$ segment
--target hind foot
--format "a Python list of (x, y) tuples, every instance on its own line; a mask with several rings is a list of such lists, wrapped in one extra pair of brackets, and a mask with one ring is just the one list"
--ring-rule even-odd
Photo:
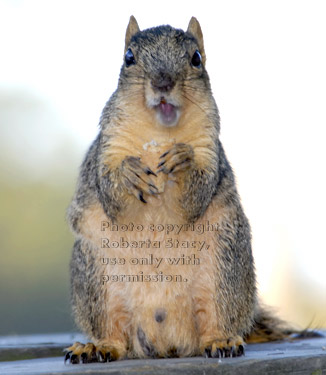
[(119, 349), (112, 345), (100, 345), (96, 346), (91, 343), (83, 344), (79, 342), (75, 342), (73, 345), (63, 350), (67, 352), (65, 356), (65, 363), (68, 359), (72, 364), (86, 363), (101, 362), (108, 362), (113, 361), (119, 359), (125, 355), (124, 351)]
[(204, 356), (208, 357), (216, 358), (235, 357), (244, 355), (244, 342), (240, 336), (235, 336), (237, 337), (232, 337), (227, 339), (221, 340), (214, 340), (204, 345), (204, 350), (202, 350)]

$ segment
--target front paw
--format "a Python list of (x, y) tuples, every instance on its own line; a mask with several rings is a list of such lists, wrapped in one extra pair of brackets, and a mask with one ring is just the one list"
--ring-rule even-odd
[(244, 355), (244, 342), (240, 336), (235, 336), (237, 337), (233, 337), (223, 340), (217, 339), (205, 344), (202, 350), (204, 356), (209, 357), (216, 358), (235, 357)]
[(150, 175), (157, 177), (157, 175), (147, 166), (141, 161), (139, 157), (127, 156), (123, 161), (121, 165), (121, 174), (122, 182), (127, 189), (129, 193), (134, 195), (138, 199), (144, 203), (147, 203), (143, 196), (145, 192), (146, 193), (152, 195), (158, 194), (158, 190), (151, 178)]
[(194, 161), (194, 151), (191, 145), (182, 143), (177, 143), (169, 150), (160, 156), (161, 160), (157, 167), (158, 169), (157, 173), (162, 172), (166, 174), (173, 173), (184, 170), (192, 166)]

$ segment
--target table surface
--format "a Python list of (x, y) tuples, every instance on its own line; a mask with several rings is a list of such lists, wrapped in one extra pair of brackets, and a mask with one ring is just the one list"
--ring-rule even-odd
[(85, 338), (79, 334), (28, 335), (24, 336), (12, 336), (0, 337), (0, 374), (112, 374), (116, 375), (131, 374), (201, 374), (205, 375), (214, 374), (264, 374), (306, 374), (319, 375), (326, 374), (326, 331), (319, 331), (325, 336), (318, 338), (267, 343), (261, 344), (250, 344), (246, 346), (245, 356), (237, 358), (229, 358), (217, 359), (198, 357), (186, 358), (125, 360), (107, 363), (77, 364), (79, 365), (65, 364), (61, 348), (68, 346), (74, 341), (80, 341), (85, 342)]

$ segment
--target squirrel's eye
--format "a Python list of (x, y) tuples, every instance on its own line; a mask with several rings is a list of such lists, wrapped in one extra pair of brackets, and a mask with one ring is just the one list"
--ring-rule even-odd
[(194, 67), (199, 68), (201, 66), (201, 62), (202, 60), (201, 55), (198, 50), (196, 50), (192, 58), (191, 63)]
[(130, 48), (129, 48), (126, 53), (125, 56), (125, 62), (127, 67), (128, 67), (133, 64), (135, 64), (135, 59), (133, 53)]

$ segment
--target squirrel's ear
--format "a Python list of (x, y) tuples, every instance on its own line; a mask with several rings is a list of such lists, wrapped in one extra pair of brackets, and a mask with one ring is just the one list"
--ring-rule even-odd
[(125, 41), (125, 53), (130, 43), (132, 36), (136, 34), (136, 33), (140, 31), (138, 24), (134, 16), (131, 16), (129, 22), (126, 32)]
[(204, 48), (204, 44), (202, 31), (200, 25), (198, 21), (195, 17), (192, 17), (189, 23), (187, 31), (189, 33), (193, 36), (194, 36), (198, 44), (199, 48), (199, 53), (200, 51), (202, 58), (204, 64), (206, 59)]

